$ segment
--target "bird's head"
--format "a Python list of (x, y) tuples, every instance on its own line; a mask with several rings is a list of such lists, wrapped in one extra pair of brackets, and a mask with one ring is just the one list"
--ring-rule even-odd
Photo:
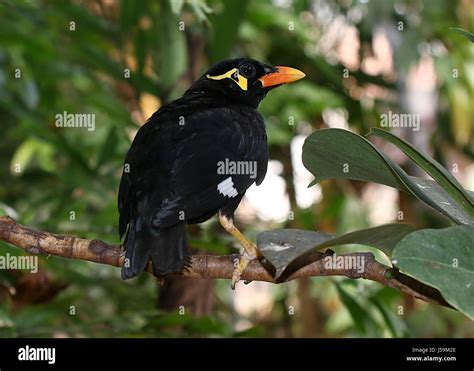
[(305, 77), (304, 73), (296, 69), (289, 67), (268, 65), (253, 59), (245, 58), (237, 58), (223, 61), (214, 65), (198, 80), (191, 87), (187, 93), (193, 93), (197, 92), (202, 93), (217, 94), (223, 96), (231, 102), (249, 105), (256, 108), (268, 92), (272, 89), (282, 85), (296, 81)]

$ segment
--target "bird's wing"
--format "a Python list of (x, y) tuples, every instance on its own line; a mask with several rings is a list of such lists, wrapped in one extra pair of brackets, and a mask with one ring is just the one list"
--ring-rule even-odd
[(227, 108), (215, 108), (196, 112), (185, 119), (183, 126), (174, 139), (177, 144), (174, 161), (171, 170), (168, 196), (157, 213), (154, 223), (161, 225), (175, 224), (178, 211), (178, 218), (195, 219), (207, 214), (212, 213), (235, 200), (239, 201), (251, 184), (261, 181), (265, 175), (268, 157), (265, 130), (262, 118), (259, 114), (250, 114)]
[(158, 123), (156, 112), (138, 131), (125, 158), (119, 190), (118, 198), (119, 220), (119, 233), (121, 238), (125, 234), (128, 225), (131, 219), (138, 213), (139, 203), (142, 199), (142, 195), (157, 191), (166, 192), (162, 180), (167, 178), (167, 168), (161, 164), (168, 162), (160, 152), (160, 132), (162, 127)]
[(188, 114), (181, 112), (170, 115), (156, 114), (139, 130), (126, 157), (119, 192), (119, 210), (120, 214), (119, 229), (121, 237), (126, 232), (127, 226), (137, 215), (152, 217), (154, 226), (170, 226), (184, 220), (196, 219), (206, 214), (211, 214), (230, 202), (238, 202), (250, 185), (255, 182), (260, 183), (266, 172), (268, 157), (264, 125), (261, 117), (255, 110), (254, 114), (244, 113), (227, 108), (210, 108)]

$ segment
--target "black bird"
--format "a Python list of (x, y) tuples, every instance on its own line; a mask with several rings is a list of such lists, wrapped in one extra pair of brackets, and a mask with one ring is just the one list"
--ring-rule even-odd
[(163, 106), (151, 116), (138, 132), (126, 156), (118, 197), (120, 238), (126, 234), (124, 242), (125, 258), (122, 274), (123, 280), (133, 277), (144, 271), (150, 259), (154, 275), (161, 276), (182, 270), (187, 260), (185, 225), (204, 222), (218, 213), (220, 222), (224, 229), (240, 241), (244, 249), (232, 278), (232, 288), (251, 260), (258, 259), (259, 253), (254, 243), (245, 238), (233, 223), (234, 213), (246, 191), (255, 182), (258, 186), (263, 180), (267, 171), (268, 151), (264, 121), (257, 109), (262, 100), (270, 90), (280, 85), (298, 80), (306, 76), (301, 71), (287, 67), (276, 67), (246, 58), (240, 58), (223, 61), (213, 66), (185, 92), (182, 97)]

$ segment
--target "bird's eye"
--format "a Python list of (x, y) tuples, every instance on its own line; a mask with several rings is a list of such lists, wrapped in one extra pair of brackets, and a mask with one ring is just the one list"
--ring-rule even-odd
[(239, 76), (239, 72), (237, 71), (233, 73), (232, 76), (233, 79), (238, 80)]
[(246, 76), (248, 77), (253, 75), (255, 70), (254, 70), (253, 66), (249, 65), (243, 65), (240, 69), (241, 73)]

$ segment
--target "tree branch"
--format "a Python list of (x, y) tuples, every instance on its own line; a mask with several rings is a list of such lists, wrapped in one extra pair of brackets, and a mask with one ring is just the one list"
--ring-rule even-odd
[[(122, 247), (97, 240), (90, 240), (78, 238), (71, 236), (64, 236), (37, 230), (19, 224), (10, 217), (0, 217), (0, 239), (22, 249), (31, 254), (48, 254), (67, 258), (84, 260), (119, 267), (123, 265)], [(378, 282), (386, 286), (394, 288), (418, 299), (452, 308), (442, 297), (439, 291), (378, 262), (371, 253), (354, 253), (339, 256), (362, 256), (365, 260), (365, 266), (363, 272), (359, 272), (355, 269), (327, 269), (322, 259), (313, 262), (301, 268), (289, 276), (286, 281), (292, 280), (303, 277), (322, 276), (343, 276), (354, 279), (361, 278)], [(195, 278), (214, 278), (231, 279), (234, 268), (234, 259), (239, 256), (235, 254), (225, 256), (203, 255), (192, 255), (190, 267), (176, 275)], [(242, 275), (243, 280), (275, 282), (272, 276), (257, 260), (250, 263)], [(150, 265), (147, 270), (151, 272)]]

